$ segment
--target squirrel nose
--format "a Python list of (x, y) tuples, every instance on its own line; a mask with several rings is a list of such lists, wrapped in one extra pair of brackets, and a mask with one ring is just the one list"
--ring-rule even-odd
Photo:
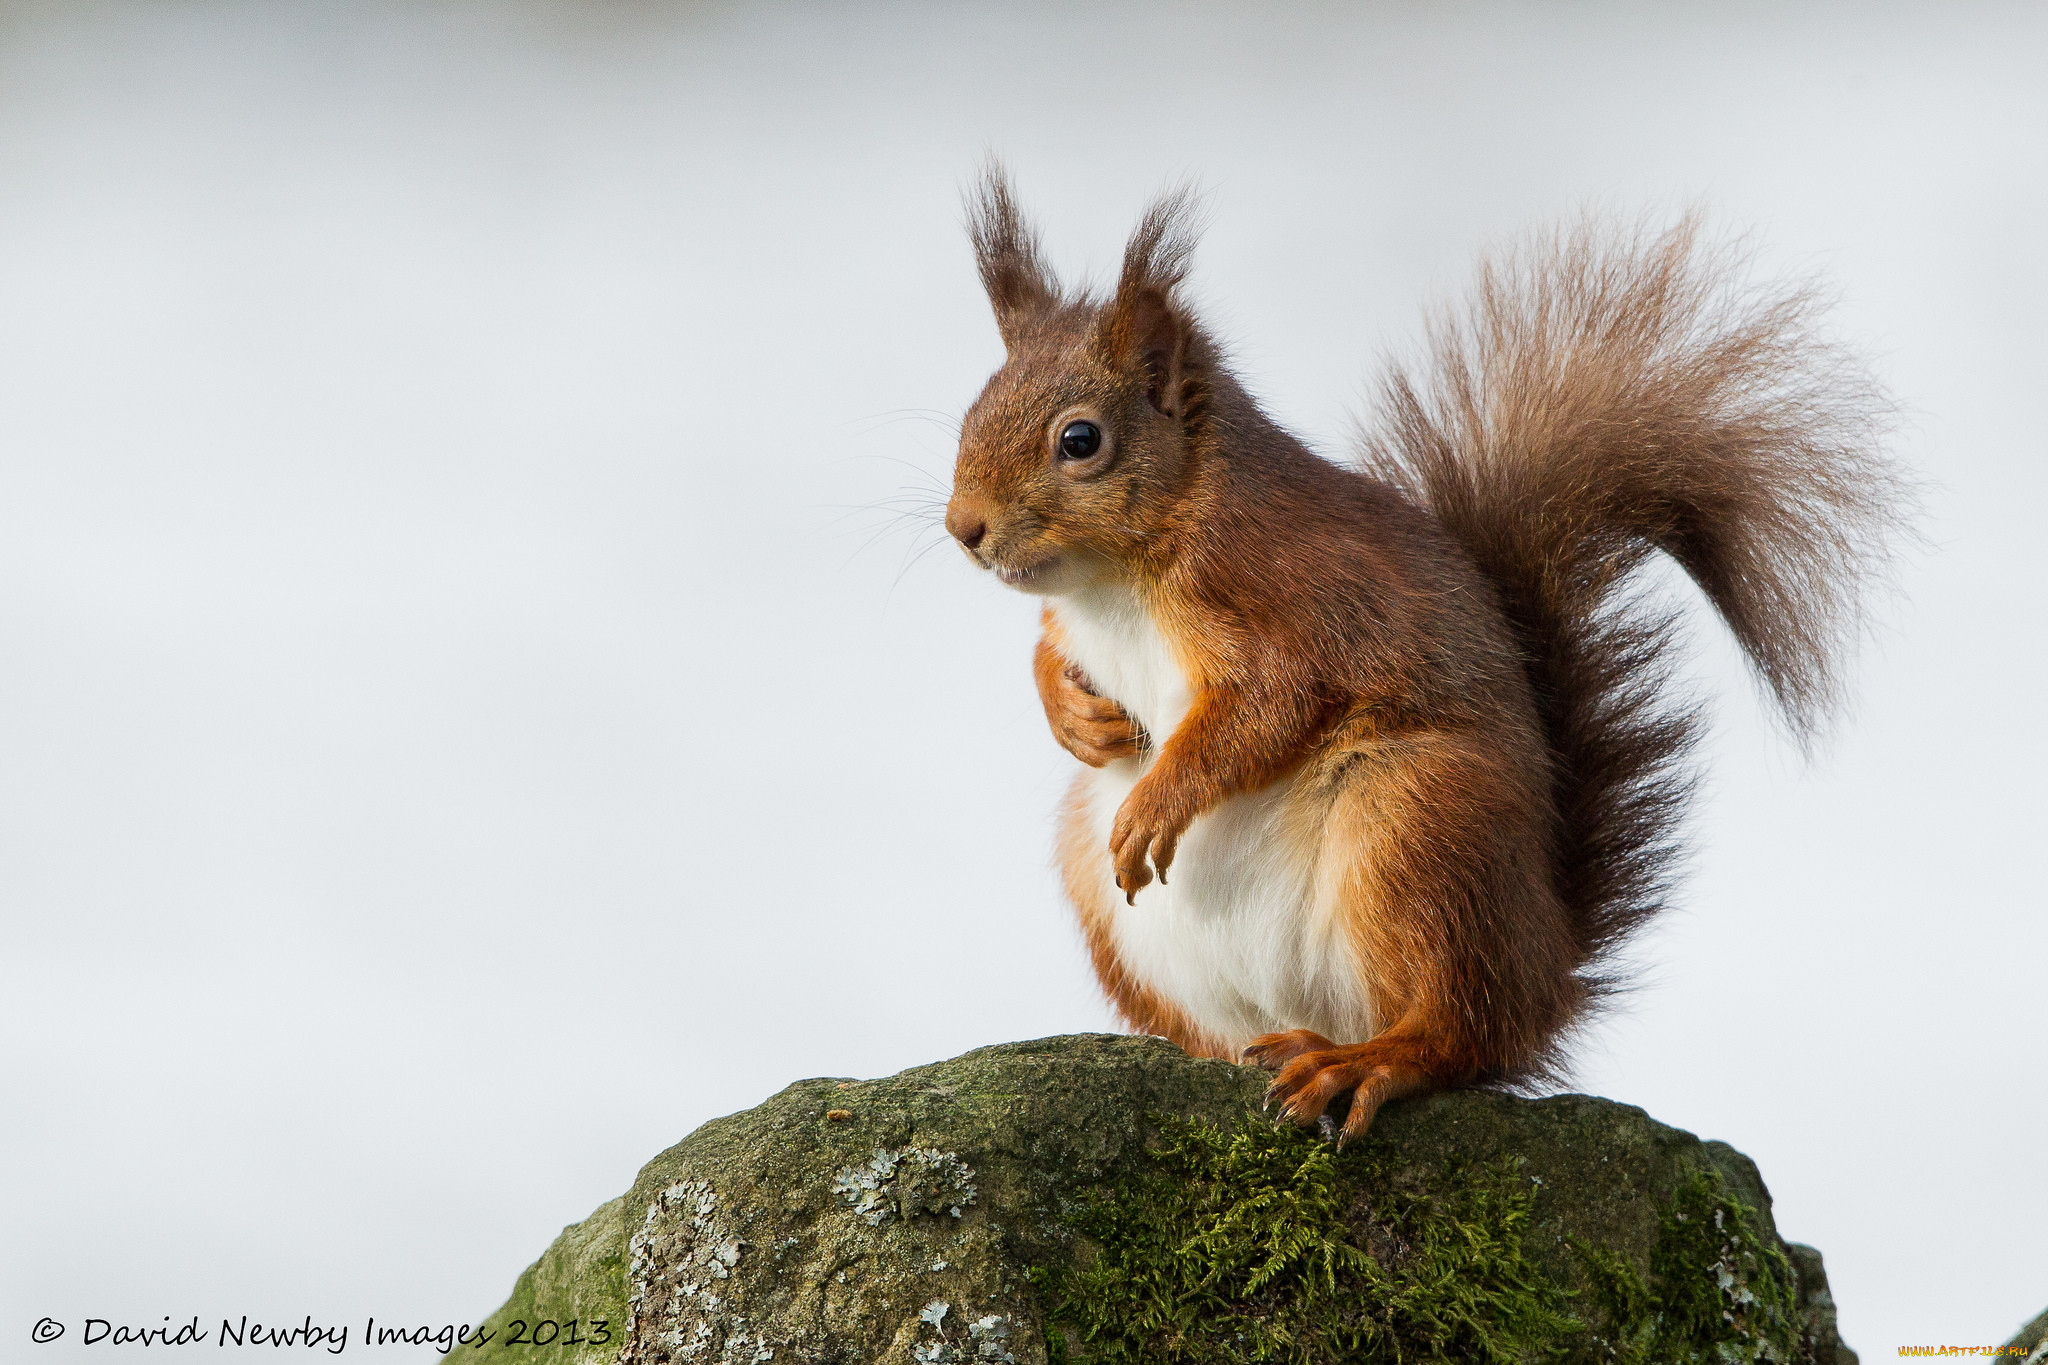
[(946, 529), (969, 551), (977, 549), (987, 534), (987, 524), (984, 518), (967, 510), (957, 503), (948, 508), (945, 520)]

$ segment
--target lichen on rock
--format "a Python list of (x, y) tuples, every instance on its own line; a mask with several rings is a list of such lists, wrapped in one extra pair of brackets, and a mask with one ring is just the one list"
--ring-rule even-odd
[(920, 1321), (934, 1331), (935, 1339), (918, 1343), (912, 1347), (912, 1360), (918, 1365), (969, 1365), (975, 1361), (990, 1365), (1018, 1365), (1009, 1348), (1010, 1324), (1002, 1315), (990, 1314), (963, 1324), (952, 1338), (948, 1338), (945, 1321), (950, 1305), (936, 1300), (920, 1314)]
[(973, 1183), (974, 1172), (954, 1153), (910, 1146), (898, 1152), (880, 1148), (865, 1163), (841, 1168), (832, 1187), (869, 1226), (878, 1226), (889, 1218), (950, 1212), (952, 1217), (961, 1217), (963, 1208), (972, 1204), (978, 1192)]
[(628, 1273), (632, 1277), (620, 1365), (666, 1360), (723, 1365), (758, 1365), (772, 1359), (775, 1351), (757, 1332), (750, 1334), (746, 1318), (728, 1307), (720, 1283), (731, 1280), (745, 1246), (719, 1215), (717, 1192), (704, 1180), (678, 1180), (662, 1190), (648, 1206), (642, 1225), (629, 1242)]
[[(876, 1081), (800, 1081), (755, 1109), (711, 1122), (648, 1164), (628, 1194), (567, 1231), (521, 1278), (480, 1353), (536, 1365), (623, 1365), (901, 1362), (936, 1365), (1263, 1360), (1767, 1361), (1853, 1365), (1837, 1334), (1819, 1254), (1778, 1240), (1763, 1183), (1740, 1153), (1657, 1124), (1637, 1109), (1579, 1095), (1532, 1100), (1460, 1091), (1387, 1106), (1367, 1139), (1345, 1150), (1259, 1115), (1262, 1072), (1186, 1056), (1162, 1040), (1087, 1035), (994, 1047)], [(508, 1324), (581, 1321), (544, 1348), (504, 1346)]]

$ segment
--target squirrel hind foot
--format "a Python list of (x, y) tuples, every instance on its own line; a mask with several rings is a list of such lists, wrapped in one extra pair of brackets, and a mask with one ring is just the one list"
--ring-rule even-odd
[[(1382, 1104), (1440, 1088), (1447, 1083), (1426, 1065), (1419, 1048), (1398, 1039), (1380, 1039), (1363, 1043), (1303, 1051), (1281, 1065), (1267, 1092), (1268, 1103), (1277, 1105), (1283, 1117), (1302, 1126), (1318, 1125), (1327, 1116), (1335, 1119), (1339, 1102), (1349, 1095), (1349, 1105), (1336, 1129), (1339, 1146), (1366, 1133)], [(1291, 1043), (1306, 1030), (1284, 1035), (1267, 1035)]]
[(1256, 1036), (1242, 1051), (1240, 1059), (1243, 1064), (1254, 1065), (1270, 1071), (1277, 1071), (1296, 1058), (1311, 1052), (1332, 1051), (1337, 1045), (1324, 1036), (1307, 1029), (1295, 1029)]

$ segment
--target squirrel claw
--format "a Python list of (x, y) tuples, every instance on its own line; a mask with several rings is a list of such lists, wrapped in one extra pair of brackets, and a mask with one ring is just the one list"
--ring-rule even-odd
[(1152, 883), (1153, 879), (1148, 864), (1140, 860), (1134, 863), (1119, 864), (1115, 872), (1115, 884), (1126, 896), (1127, 904), (1135, 905), (1135, 893)]

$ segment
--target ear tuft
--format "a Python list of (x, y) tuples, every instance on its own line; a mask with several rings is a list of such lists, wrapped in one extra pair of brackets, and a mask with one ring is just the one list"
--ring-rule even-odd
[(998, 160), (989, 157), (979, 179), (966, 196), (967, 226), (982, 280), (1006, 346), (1014, 349), (1023, 328), (1033, 317), (1060, 305), (1058, 281), (1041, 259), (1038, 236), (1016, 205), (1007, 174)]
[(1203, 213), (1201, 194), (1193, 184), (1186, 182), (1164, 193), (1149, 207), (1126, 247), (1116, 297), (1121, 303), (1132, 290), (1149, 287), (1168, 294), (1186, 277), (1201, 230)]
[(1174, 294), (1187, 274), (1200, 229), (1201, 200), (1194, 186), (1184, 184), (1164, 194), (1150, 206), (1126, 247), (1115, 296), (1104, 311), (1098, 336), (1103, 355), (1115, 366), (1144, 371), (1152, 404), (1162, 412), (1183, 419), (1190, 417), (1196, 389), (1189, 354), (1195, 326)]

